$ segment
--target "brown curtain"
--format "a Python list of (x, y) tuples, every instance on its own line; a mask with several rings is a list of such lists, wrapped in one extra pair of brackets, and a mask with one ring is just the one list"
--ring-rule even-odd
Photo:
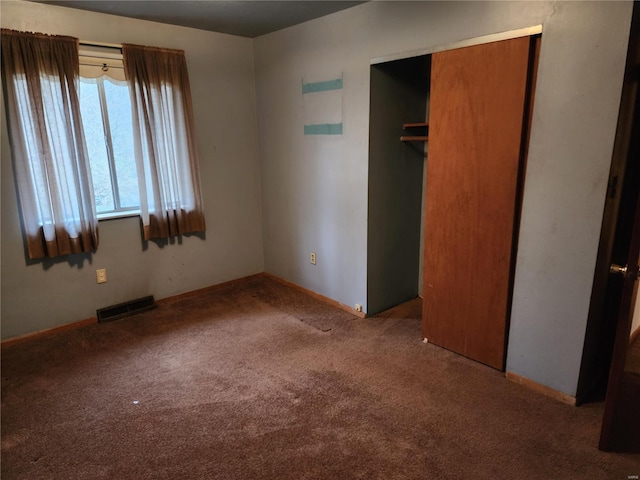
[(132, 99), (135, 154), (141, 195), (141, 215), (144, 239), (165, 238), (193, 232), (205, 232), (205, 222), (201, 194), (199, 168), (195, 140), (192, 104), (185, 56), (183, 51), (123, 44), (123, 61)]
[(14, 167), (29, 258), (51, 257), (94, 250), (98, 247), (98, 228), (88, 155), (82, 127), (77, 85), (79, 72), (78, 38), (34, 34), (1, 29), (2, 75), (6, 95), (8, 123)]

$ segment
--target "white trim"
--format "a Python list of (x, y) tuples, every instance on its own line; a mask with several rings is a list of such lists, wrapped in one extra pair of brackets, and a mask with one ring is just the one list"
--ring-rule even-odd
[(140, 216), (140, 211), (138, 208), (137, 210), (119, 211), (101, 213), (97, 214), (98, 221), (132, 217)]
[(371, 59), (370, 64), (372, 65), (421, 56), (438, 52), (488, 43), (533, 35), (542, 34), (543, 26), (541, 23), (540, 25), (481, 36), (432, 47), (405, 52), (398, 53), (390, 55)]

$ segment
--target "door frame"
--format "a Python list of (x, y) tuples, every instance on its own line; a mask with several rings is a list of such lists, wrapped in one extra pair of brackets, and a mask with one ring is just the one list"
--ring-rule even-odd
[(443, 51), (461, 48), (517, 38), (542, 34), (544, 25), (540, 24), (534, 26), (511, 30), (462, 40), (416, 50), (402, 52), (380, 57), (376, 57), (370, 60), (371, 65), (427, 55)]

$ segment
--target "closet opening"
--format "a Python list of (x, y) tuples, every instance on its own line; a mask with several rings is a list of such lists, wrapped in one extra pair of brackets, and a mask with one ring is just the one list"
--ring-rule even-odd
[(423, 231), (422, 224), (424, 197), (423, 192), (428, 130), (428, 123), (431, 55), (424, 55), (415, 57), (371, 65), (368, 202), (368, 244), (367, 311), (370, 316), (421, 295), (422, 277), (422, 253)]

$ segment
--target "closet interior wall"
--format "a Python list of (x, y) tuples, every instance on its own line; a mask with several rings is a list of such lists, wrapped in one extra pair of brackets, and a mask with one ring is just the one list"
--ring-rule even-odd
[(421, 244), (423, 193), (423, 174), (425, 166), (426, 141), (401, 142), (400, 136), (414, 133), (403, 129), (404, 123), (426, 122), (428, 108), (431, 56), (426, 55), (383, 63), (371, 66), (368, 204), (368, 266), (367, 285), (368, 297), (367, 314), (373, 315), (419, 295), (421, 271)]

